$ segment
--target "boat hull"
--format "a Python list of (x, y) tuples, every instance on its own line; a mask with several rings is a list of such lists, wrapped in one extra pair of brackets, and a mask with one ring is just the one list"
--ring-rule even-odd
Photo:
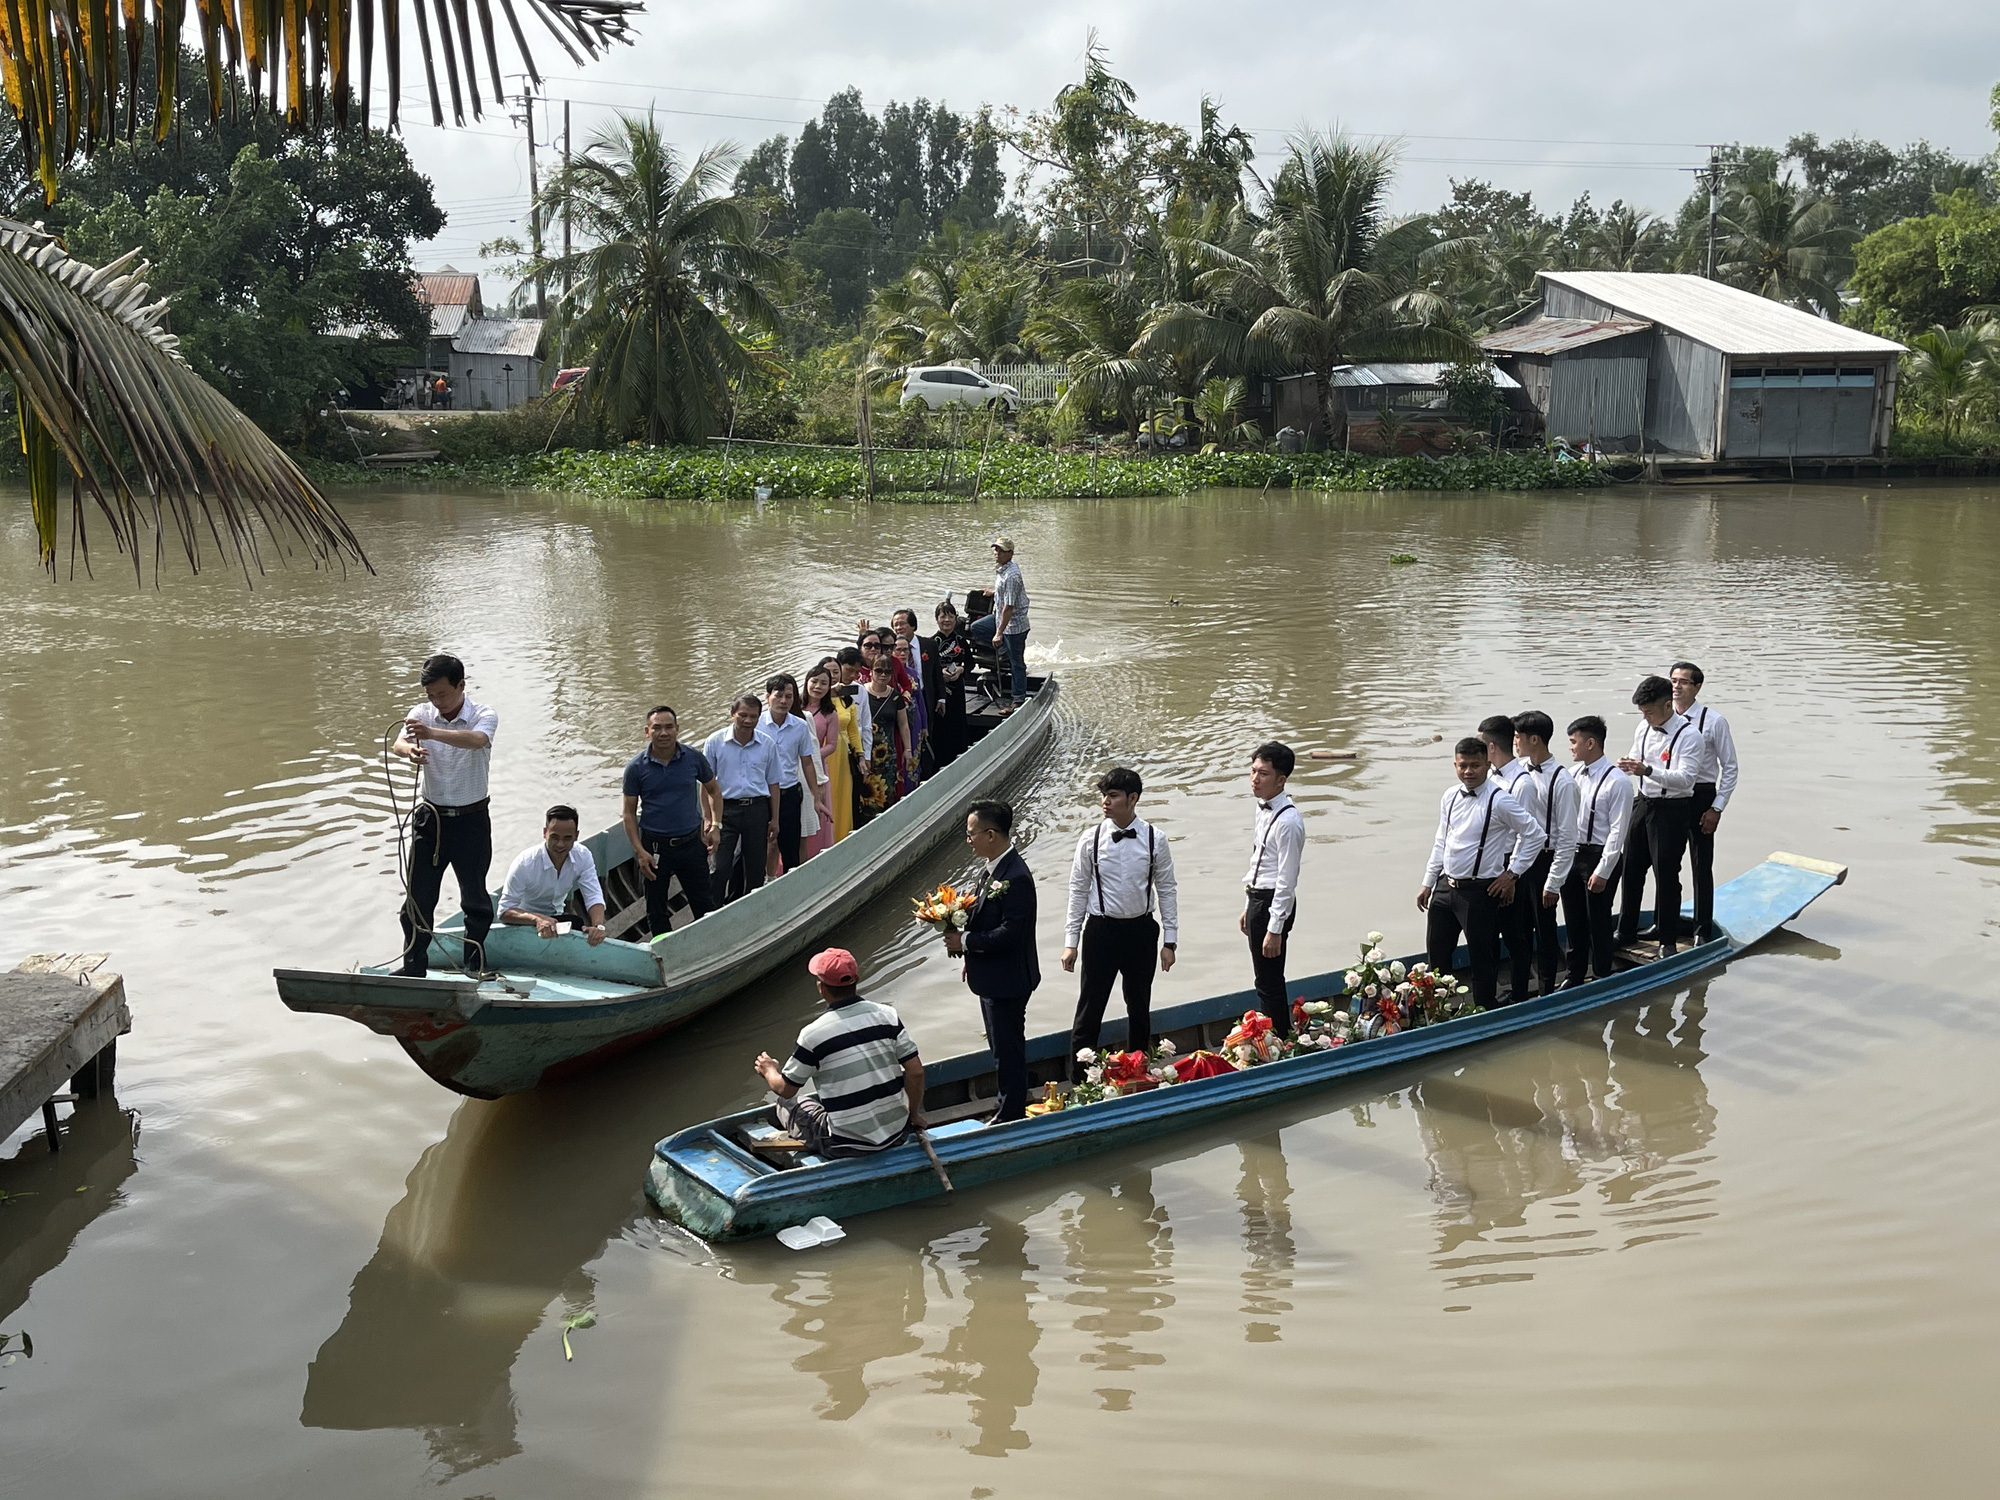
[[(1586, 985), (1449, 1021), (1177, 1086), (1141, 1093), (992, 1128), (935, 1134), (934, 1147), (956, 1190), (1052, 1167), (1290, 1100), (1337, 1083), (1493, 1041), (1667, 987), (1717, 967), (1792, 917), (1846, 874), (1837, 867), (1776, 856), (1716, 892), (1716, 921), (1723, 935), (1680, 953)], [(915, 1141), (876, 1155), (775, 1172), (732, 1144), (727, 1131), (765, 1117), (759, 1108), (690, 1128), (660, 1142), (648, 1170), (647, 1194), (663, 1213), (706, 1239), (725, 1240), (762, 1236), (819, 1215), (837, 1218), (939, 1196), (945, 1189)], [(1154, 1012), (1153, 1034), (1226, 1023), (1255, 1006), (1254, 991), (1243, 991)], [(926, 1072), (932, 1088), (991, 1070), (991, 1054), (981, 1051), (946, 1060)], [(1329, 999), (1342, 993), (1343, 975), (1333, 971), (1289, 986), (1306, 999)], [(1069, 1045), (1065, 1031), (1039, 1037), (1029, 1044), (1030, 1065), (1060, 1059)], [(1117, 1045), (1123, 1025), (1106, 1024), (1107, 1045)]]
[[(752, 985), (853, 916), (902, 877), (913, 863), (962, 826), (965, 805), (1000, 788), (1032, 763), (1052, 731), (1059, 690), (1054, 678), (1044, 678), (1024, 706), (988, 732), (959, 760), (881, 817), (776, 881), (650, 944), (609, 941), (594, 949), (577, 933), (544, 941), (529, 927), (495, 926), (486, 943), (486, 962), (504, 978), (487, 984), (457, 973), (463, 953), (454, 923), (445, 925), (432, 943), (431, 963), (450, 977), (408, 980), (387, 973), (275, 970), (280, 998), (295, 1011), (343, 1016), (398, 1041), (426, 1075), (454, 1091), (485, 1099), (520, 1092), (588, 1068), (664, 1033)], [(632, 856), (621, 827), (589, 840), (600, 870), (616, 868)], [(562, 999), (533, 994), (537, 974), (556, 981), (542, 987)], [(571, 995), (578, 985), (602, 993)]]

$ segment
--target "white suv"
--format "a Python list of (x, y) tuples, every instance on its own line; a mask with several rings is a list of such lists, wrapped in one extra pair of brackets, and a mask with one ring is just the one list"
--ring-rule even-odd
[(921, 402), (933, 411), (954, 404), (975, 407), (996, 406), (1010, 414), (1018, 411), (1021, 401), (1019, 390), (1012, 386), (988, 381), (975, 372), (958, 366), (911, 367), (905, 374), (901, 405), (906, 407)]

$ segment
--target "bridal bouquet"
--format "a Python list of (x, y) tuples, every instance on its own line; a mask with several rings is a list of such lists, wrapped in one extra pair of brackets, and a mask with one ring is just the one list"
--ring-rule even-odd
[(960, 890), (947, 882), (925, 897), (913, 898), (914, 915), (917, 922), (941, 934), (951, 930), (963, 931), (968, 925), (971, 911), (977, 900), (977, 894), (972, 890)]

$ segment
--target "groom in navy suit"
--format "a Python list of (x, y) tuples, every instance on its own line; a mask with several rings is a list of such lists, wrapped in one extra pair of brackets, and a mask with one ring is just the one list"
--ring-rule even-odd
[(973, 803), (967, 817), (967, 842), (984, 862), (977, 900), (963, 934), (953, 930), (944, 934), (948, 953), (964, 957), (964, 977), (981, 1003), (987, 1037), (996, 1061), (998, 1089), (997, 1106), (991, 1124), (1025, 1118), (1028, 1084), (1025, 1051), (1025, 1013), (1031, 994), (1041, 981), (1035, 934), (1037, 906), (1033, 875), (1010, 841), (1014, 810), (1005, 802), (984, 800)]

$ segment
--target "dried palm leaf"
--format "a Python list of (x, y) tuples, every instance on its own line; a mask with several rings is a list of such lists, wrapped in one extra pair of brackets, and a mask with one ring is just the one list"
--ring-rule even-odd
[(301, 552), (316, 565), (369, 566), (358, 540), (322, 494), (287, 455), (186, 364), (162, 324), (165, 302), (151, 302), (135, 252), (99, 269), (69, 257), (51, 236), (35, 228), (0, 218), (0, 370), (12, 379), (43, 564), (54, 569), (62, 504), (60, 471), (67, 468), (73, 556), (88, 564), (87, 517), (100, 515), (114, 543), (142, 573), (149, 529), (156, 571), (170, 532), (193, 569), (203, 564), (203, 533), (247, 575), (263, 570), (267, 547), (283, 558)]
[[(162, 140), (173, 122), (180, 44), (190, 0), (0, 0), (0, 85), (19, 124), (25, 159), (53, 202), (61, 166), (115, 138), (122, 86), (128, 135), (136, 128), (144, 32), (152, 28), (158, 104), (151, 125)], [(389, 87), (388, 124), (399, 125), (401, 0), (192, 0), (214, 112), (224, 107), (224, 79), (243, 83), (250, 106), (281, 112), (294, 127), (349, 124), (354, 35), (358, 31), (362, 124), (366, 124), (377, 31), (381, 33)], [(475, 120), (484, 112), (476, 61), (483, 50), (497, 103), (505, 100), (491, 0), (432, 0), (454, 119), (463, 124), (467, 97)], [(640, 0), (524, 0), (573, 60), (580, 62), (631, 38), (630, 19), (643, 8)], [(444, 118), (425, 0), (410, 0), (435, 123)], [(510, 0), (500, 4), (525, 72), (538, 85), (541, 76)]]

